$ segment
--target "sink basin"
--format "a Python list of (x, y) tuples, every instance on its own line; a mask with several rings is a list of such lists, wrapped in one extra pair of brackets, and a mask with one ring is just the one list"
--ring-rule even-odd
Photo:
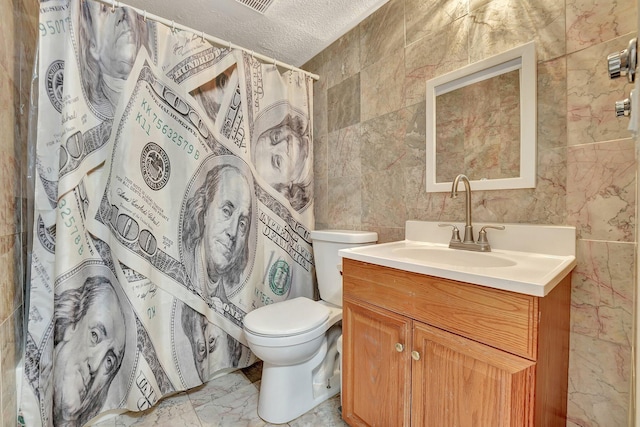
[(491, 252), (484, 252), (486, 253), (465, 251), (447, 248), (421, 247), (404, 247), (397, 248), (392, 251), (396, 256), (408, 258), (419, 261), (429, 262), (451, 266), (482, 267), (500, 268), (501, 267), (511, 267), (517, 265), (517, 262), (512, 259), (506, 258)]
[(515, 224), (505, 225), (505, 230), (494, 232), (489, 236), (492, 248), (492, 252), (476, 252), (449, 248), (448, 244), (451, 234), (450, 229), (439, 227), (437, 222), (408, 221), (406, 227), (406, 240), (339, 250), (340, 255), (345, 258), (412, 272), (536, 296), (546, 296), (575, 266), (575, 227)]

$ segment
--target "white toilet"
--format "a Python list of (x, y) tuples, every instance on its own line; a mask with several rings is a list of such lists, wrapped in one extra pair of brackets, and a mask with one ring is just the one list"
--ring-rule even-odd
[(244, 331), (249, 347), (263, 362), (258, 408), (258, 415), (267, 422), (275, 424), (287, 423), (303, 414), (340, 391), (340, 368), (337, 342), (341, 335), (342, 299), (341, 259), (338, 253), (340, 249), (373, 244), (377, 241), (377, 232), (334, 230), (311, 231), (311, 235), (318, 283), (321, 301), (314, 301), (304, 296), (268, 305), (249, 312), (244, 318)]

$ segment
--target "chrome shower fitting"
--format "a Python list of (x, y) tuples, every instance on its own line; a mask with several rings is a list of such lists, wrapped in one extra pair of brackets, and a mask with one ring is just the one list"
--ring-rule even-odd
[(614, 79), (626, 74), (627, 78), (630, 83), (634, 82), (637, 62), (637, 39), (633, 38), (629, 42), (627, 49), (617, 52), (612, 53), (607, 57), (609, 78)]
[(615, 104), (615, 111), (616, 117), (629, 116), (631, 112), (631, 102), (630, 98), (625, 98), (624, 100), (616, 101)]

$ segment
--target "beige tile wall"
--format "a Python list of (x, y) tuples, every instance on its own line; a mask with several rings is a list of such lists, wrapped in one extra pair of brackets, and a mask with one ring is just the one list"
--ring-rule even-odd
[[(463, 220), (459, 201), (424, 192), (425, 83), (428, 79), (528, 41), (536, 39), (538, 55), (538, 186), (534, 189), (474, 193), (474, 219), (481, 221), (569, 224), (578, 227), (578, 266), (573, 275), (571, 347), (568, 426), (626, 425), (629, 412), (635, 259), (634, 252), (636, 217), (634, 146), (626, 131), (627, 120), (613, 117), (612, 103), (630, 90), (628, 86), (607, 79), (604, 58), (608, 52), (623, 49), (634, 31), (637, 11), (634, 0), (565, 0), (518, 1), (514, 0), (393, 0), (304, 66), (322, 76), (315, 86), (315, 196), (317, 228), (341, 227), (378, 230), (382, 242), (402, 238), (406, 219)], [(3, 0), (0, 4), (0, 93), (6, 96), (0, 104), (0, 228), (0, 404), (3, 416), (1, 426), (14, 426), (16, 404), (14, 370), (21, 345), (26, 231), (30, 225), (25, 221), (26, 121), (30, 77), (37, 36), (37, 2), (33, 0)]]
[(29, 91), (37, 37), (38, 2), (34, 0), (1, 0), (0, 5), (0, 81), (0, 93), (3, 98), (0, 104), (0, 129), (2, 133), (0, 140), (0, 410), (2, 415), (0, 426), (15, 426), (17, 404), (15, 370), (21, 351), (23, 320), (23, 300), (25, 268), (27, 218), (26, 207), (26, 169), (27, 123)]
[(391, 0), (385, 6), (303, 66), (322, 77), (314, 87), (314, 147), (316, 227), (377, 230), (381, 242), (402, 239), (406, 219), (463, 221), (464, 212), (460, 199), (451, 200), (446, 193), (425, 193), (425, 92), (428, 79), (535, 39), (538, 59), (538, 176), (536, 189), (474, 192), (473, 211), (475, 221), (562, 224), (577, 226), (577, 267), (573, 274), (568, 426), (628, 426), (632, 367), (636, 207), (636, 165), (634, 144), (627, 129), (628, 119), (613, 116), (613, 103), (629, 94), (632, 85), (608, 78), (605, 57), (611, 52), (624, 49), (636, 32), (636, 0)]

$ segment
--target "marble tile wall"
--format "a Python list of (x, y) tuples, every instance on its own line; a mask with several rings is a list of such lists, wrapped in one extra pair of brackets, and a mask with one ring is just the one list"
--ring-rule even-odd
[(36, 47), (38, 20), (38, 2), (34, 0), (3, 0), (0, 4), (0, 28), (2, 32), (0, 39), (0, 93), (3, 97), (0, 107), (0, 129), (2, 133), (0, 140), (0, 414), (0, 426), (16, 426), (16, 382), (15, 371), (21, 351), (23, 320), (23, 299), (25, 276), (27, 232), (28, 226), (26, 179), (27, 116), (31, 77)]
[(636, 166), (634, 142), (630, 137), (627, 118), (615, 118), (613, 103), (629, 94), (631, 85), (607, 77), (605, 55), (625, 48), (637, 30), (636, 0), (390, 0), (385, 6), (303, 66), (322, 77), (314, 87), (314, 150), (316, 227), (377, 230), (381, 242), (403, 239), (406, 219), (462, 221), (465, 213), (459, 199), (450, 199), (446, 193), (425, 193), (425, 96), (426, 80), (535, 39), (538, 59), (537, 188), (501, 191), (477, 191), (472, 195), (475, 221), (576, 225), (578, 265), (573, 274), (570, 367), (567, 426), (630, 426), (634, 291), (635, 287)]
[[(472, 203), (476, 221), (517, 222), (576, 225), (578, 232), (578, 266), (573, 274), (572, 317), (568, 426), (627, 425), (630, 405), (632, 333), (635, 279), (636, 171), (634, 144), (626, 130), (627, 120), (614, 118), (612, 103), (630, 90), (630, 86), (607, 78), (603, 62), (609, 52), (623, 49), (636, 30), (637, 3), (632, 0), (535, 0), (392, 0), (303, 67), (322, 76), (315, 86), (314, 155), (317, 228), (369, 229), (378, 231), (381, 242), (403, 238), (405, 219), (463, 220), (463, 213), (458, 200), (450, 200), (445, 193), (425, 193), (425, 83), (428, 79), (531, 40), (537, 41), (538, 71), (538, 181), (536, 189), (476, 192)], [(29, 86), (37, 35), (37, 0), (3, 0), (0, 6), (0, 92), (6, 97), (0, 108), (0, 245), (0, 426), (15, 425), (15, 368), (21, 345), (26, 237), (26, 127)]]

